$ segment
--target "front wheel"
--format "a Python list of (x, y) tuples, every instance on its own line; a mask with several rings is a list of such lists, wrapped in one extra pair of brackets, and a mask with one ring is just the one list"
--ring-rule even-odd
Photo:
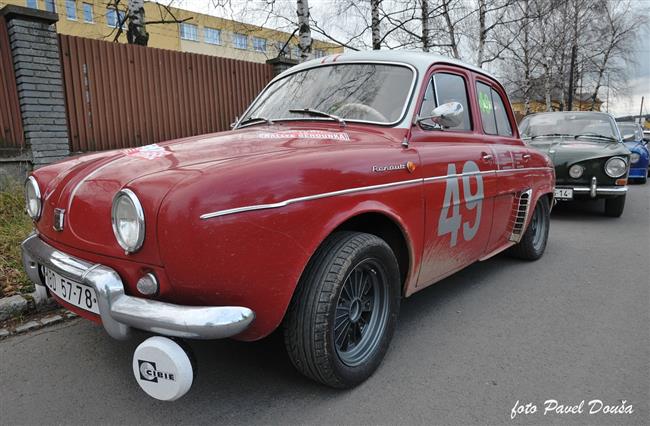
[(350, 388), (364, 381), (377, 369), (387, 350), (395, 328), (400, 304), (400, 278), (397, 260), (390, 247), (381, 239), (373, 235), (355, 232), (337, 232), (330, 236), (317, 251), (309, 263), (299, 283), (284, 321), (285, 342), (288, 354), (294, 366), (305, 376), (334, 388)]
[(513, 256), (521, 259), (530, 260), (537, 260), (543, 255), (547, 243), (550, 226), (550, 209), (548, 197), (542, 196), (537, 202), (531, 219), (527, 229), (519, 243), (510, 248), (509, 253)]
[(605, 215), (612, 217), (619, 217), (623, 214), (625, 204), (626, 196), (624, 195), (613, 198), (605, 199)]

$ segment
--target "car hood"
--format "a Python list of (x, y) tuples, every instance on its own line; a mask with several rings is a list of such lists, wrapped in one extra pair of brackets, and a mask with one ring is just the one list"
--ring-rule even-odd
[(624, 142), (625, 146), (631, 151), (635, 152), (642, 153), (648, 152), (647, 146), (644, 145), (643, 142), (639, 141), (632, 141), (630, 142)]
[(556, 166), (563, 164), (572, 163), (597, 158), (608, 157), (616, 155), (629, 155), (629, 151), (624, 144), (617, 142), (578, 140), (563, 138), (557, 138), (542, 142), (536, 142), (530, 146), (547, 154), (553, 161)]
[[(298, 149), (375, 141), (389, 138), (385, 132), (333, 127), (291, 127), (278, 125), (274, 126), (255, 126), (234, 131), (198, 136), (135, 148), (84, 155), (37, 170), (34, 174), (41, 187), (44, 201), (42, 217), (38, 224), (39, 232), (52, 240), (96, 253), (117, 256), (122, 256), (123, 252), (115, 241), (110, 220), (112, 201), (118, 191), (126, 187), (133, 189), (142, 203), (148, 231), (155, 229), (157, 211), (163, 199), (172, 188), (187, 176), (199, 173), (203, 168), (220, 169), (220, 163), (227, 163), (247, 157), (246, 162), (257, 161), (263, 162), (268, 156)], [(144, 246), (133, 258), (148, 263), (158, 263), (155, 244), (151, 247)], [(64, 231), (53, 231), (53, 209), (65, 209), (65, 222)]]

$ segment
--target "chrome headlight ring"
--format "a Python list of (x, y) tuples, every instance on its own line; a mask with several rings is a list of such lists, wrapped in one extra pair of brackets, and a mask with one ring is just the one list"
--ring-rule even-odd
[(635, 152), (632, 152), (630, 158), (630, 163), (633, 164), (637, 163), (638, 162), (640, 158), (640, 154)]
[(29, 176), (25, 182), (25, 204), (27, 213), (32, 220), (36, 221), (40, 218), (42, 211), (42, 200), (39, 186), (36, 180), (33, 176)]
[(111, 219), (113, 232), (119, 245), (124, 249), (127, 254), (135, 252), (141, 248), (145, 237), (145, 221), (143, 208), (138, 198), (134, 192), (128, 189), (123, 189), (116, 194), (113, 200), (111, 212)]
[(604, 169), (607, 175), (612, 178), (618, 178), (624, 175), (627, 171), (627, 163), (625, 159), (621, 157), (612, 157), (606, 161)]

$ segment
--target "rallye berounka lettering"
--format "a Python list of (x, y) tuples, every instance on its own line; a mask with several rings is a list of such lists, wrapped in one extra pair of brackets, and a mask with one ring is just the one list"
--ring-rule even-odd
[(194, 370), (185, 342), (189, 340), (230, 338), (252, 342), (282, 328), (288, 354), (297, 371), (335, 389), (357, 386), (375, 372), (388, 349), (398, 317), (401, 300), (475, 262), (506, 250), (514, 256), (532, 261), (541, 257), (546, 247), (555, 178), (553, 165), (546, 154), (527, 147), (522, 141), (504, 87), (485, 71), (439, 55), (405, 52), (358, 52), (305, 62), (275, 77), (229, 130), (136, 148), (83, 155), (35, 170), (26, 182), (27, 209), (36, 230), (22, 243), (24, 266), (32, 281), (45, 287), (61, 305), (100, 325), (115, 339), (128, 339), (133, 328), (154, 333), (135, 350), (132, 371), (143, 390), (159, 400), (177, 400), (191, 388)]

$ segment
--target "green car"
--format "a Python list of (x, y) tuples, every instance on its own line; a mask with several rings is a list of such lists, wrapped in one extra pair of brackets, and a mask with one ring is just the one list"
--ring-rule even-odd
[(530, 115), (524, 118), (520, 124), (521, 135), (525, 142), (534, 148), (547, 154), (554, 163), (556, 175), (555, 199), (566, 201), (605, 198), (605, 215), (619, 217), (623, 213), (627, 191), (627, 180), (629, 169), (630, 152), (623, 142), (614, 118), (610, 114), (599, 112), (549, 112)]

